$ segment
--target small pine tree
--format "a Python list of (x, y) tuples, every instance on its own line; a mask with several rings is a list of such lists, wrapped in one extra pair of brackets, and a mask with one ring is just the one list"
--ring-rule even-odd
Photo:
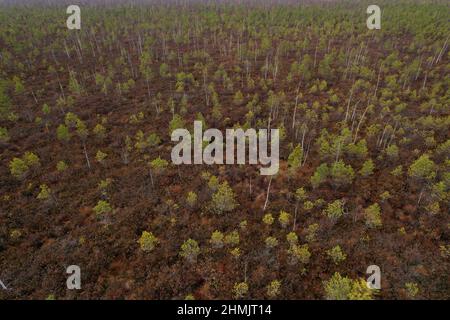
[(425, 208), (428, 213), (432, 215), (440, 214), (441, 210), (439, 202), (433, 202), (429, 204), (425, 207)]
[(179, 115), (178, 114), (174, 114), (172, 119), (169, 124), (169, 134), (170, 136), (175, 129), (184, 128), (185, 125), (184, 122), (183, 118)]
[(102, 124), (98, 124), (94, 127), (93, 131), (94, 135), (100, 140), (103, 140), (105, 138), (106, 134), (106, 129)]
[(218, 178), (216, 176), (212, 175), (209, 178), (208, 182), (208, 186), (211, 191), (215, 192), (218, 188), (220, 184)]
[(241, 254), (240, 248), (239, 247), (235, 247), (237, 248), (234, 248), (230, 250), (230, 254), (235, 258), (239, 258)]
[(100, 163), (104, 165), (105, 164), (105, 160), (107, 156), (108, 155), (100, 150), (98, 150), (96, 154), (95, 159)]
[(300, 145), (297, 145), (290, 154), (288, 158), (288, 166), (290, 173), (294, 173), (297, 169), (301, 167), (303, 157), (303, 153), (302, 149)]
[(31, 167), (36, 167), (40, 166), (40, 161), (38, 156), (32, 152), (25, 152), (25, 153), (22, 158), (28, 166), (28, 167), (33, 168)]
[(400, 176), (401, 174), (402, 176), (403, 171), (403, 167), (404, 166), (400, 165), (398, 166), (391, 171), (391, 174), (396, 177)]
[(386, 156), (387, 155), (391, 160), (398, 158), (399, 152), (399, 148), (394, 144), (390, 145), (385, 149)]
[(135, 136), (135, 140), (136, 140), (134, 147), (141, 153), (144, 152), (147, 146), (145, 139), (144, 134), (142, 130), (138, 130)]
[(313, 209), (314, 207), (314, 203), (311, 201), (305, 201), (303, 205), (304, 210), (309, 211)]
[(365, 209), (364, 213), (366, 221), (366, 225), (370, 228), (374, 228), (381, 227), (382, 225), (382, 221), (381, 217), (380, 206), (376, 203), (372, 205)]
[(232, 189), (225, 180), (225, 183), (220, 184), (216, 192), (212, 195), (211, 206), (212, 211), (217, 214), (221, 214), (232, 211), (236, 208), (237, 204), (235, 199), (235, 195)]
[(236, 299), (243, 298), (248, 292), (248, 284), (245, 282), (241, 282), (239, 283), (235, 283), (233, 289), (233, 294)]
[(273, 280), (267, 287), (267, 295), (271, 298), (273, 298), (279, 295), (280, 294), (281, 282), (277, 280)]
[(346, 150), (349, 155), (354, 157), (362, 159), (366, 157), (368, 152), (366, 141), (363, 139), (356, 143), (350, 143), (350, 144), (346, 146)]
[(60, 172), (65, 171), (68, 167), (68, 165), (63, 161), (58, 161), (57, 166), (57, 171)]
[(291, 246), (297, 244), (298, 242), (298, 237), (296, 233), (295, 232), (291, 232), (287, 234), (286, 239)]
[(139, 244), (141, 249), (145, 252), (149, 252), (153, 250), (159, 242), (158, 238), (154, 236), (152, 232), (144, 231), (143, 231), (141, 236), (138, 241)]
[(188, 239), (182, 244), (181, 248), (180, 255), (188, 261), (192, 263), (196, 261), (198, 254), (199, 256), (200, 250), (199, 246), (197, 242), (198, 241), (196, 241), (192, 239)]
[(49, 105), (45, 103), (42, 108), (42, 111), (44, 115), (48, 115), (50, 112), (51, 111), (49, 106), (47, 106)]
[(413, 162), (409, 168), (408, 173), (409, 177), (415, 178), (421, 181), (429, 181), (433, 180), (436, 176), (436, 167), (435, 163), (431, 160), (427, 154), (424, 154), (417, 159), (417, 160)]
[(272, 225), (274, 221), (274, 219), (272, 215), (273, 214), (268, 213), (263, 216), (263, 222), (267, 225)]
[(87, 138), (89, 134), (89, 132), (85, 124), (82, 120), (78, 119), (77, 118), (76, 125), (76, 130), (77, 134), (82, 141), (85, 141)]
[(0, 127), (0, 142), (5, 143), (9, 141), (10, 139), (9, 135), (8, 134), (8, 130), (6, 128), (2, 127)]
[(347, 257), (345, 253), (344, 253), (339, 245), (338, 245), (334, 247), (328, 250), (327, 249), (327, 254), (333, 261), (336, 265), (344, 261), (345, 261), (346, 257)]
[(18, 179), (23, 179), (30, 171), (30, 169), (40, 166), (40, 162), (39, 157), (35, 154), (31, 152), (25, 152), (25, 154), (20, 158), (13, 158), (10, 163), (9, 165), (11, 174)]
[(170, 76), (169, 70), (169, 66), (165, 63), (163, 63), (160, 65), (159, 72), (161, 77), (166, 78)]
[(312, 242), (316, 240), (316, 236), (317, 232), (319, 229), (319, 224), (315, 223), (309, 225), (306, 230), (306, 241), (311, 242)]
[(197, 201), (197, 194), (195, 192), (191, 191), (187, 193), (186, 200), (187, 204), (191, 207), (194, 207)]
[(309, 246), (307, 244), (301, 245), (299, 245), (295, 244), (290, 247), (288, 251), (289, 257), (289, 263), (292, 264), (297, 264), (299, 261), (301, 264), (305, 264), (309, 263), (310, 258), (311, 254), (309, 250)]
[(276, 247), (278, 244), (278, 239), (274, 237), (268, 236), (265, 240), (266, 247), (269, 249)]
[(224, 237), (223, 233), (217, 230), (212, 233), (210, 241), (211, 245), (215, 248), (219, 248), (223, 247), (224, 241)]
[(335, 221), (341, 217), (344, 213), (343, 202), (342, 200), (336, 200), (331, 203), (329, 203), (327, 207), (323, 212), (327, 217), (334, 221)]
[(299, 74), (303, 75), (302, 76), (302, 79), (308, 81), (311, 79), (312, 75), (313, 60), (309, 54), (305, 54), (307, 55), (304, 55), (301, 63), (299, 67)]
[(295, 196), (296, 200), (302, 202), (306, 200), (307, 198), (307, 194), (304, 188), (302, 187), (303, 188), (298, 188), (295, 193)]
[(332, 80), (334, 77), (334, 71), (331, 65), (333, 60), (333, 55), (331, 54), (325, 54), (325, 57), (320, 62), (318, 68), (318, 72), (321, 77), (328, 80)]
[(81, 95), (83, 91), (82, 87), (81, 86), (75, 76), (75, 74), (74, 72), (70, 72), (69, 81), (69, 91), (75, 95)]
[(239, 106), (240, 105), (244, 102), (244, 98), (242, 93), (241, 91), (237, 91), (235, 95), (234, 94), (233, 102), (234, 104)]
[(159, 157), (157, 158), (156, 158), (150, 162), (150, 167), (158, 174), (162, 173), (167, 167), (168, 165), (168, 161)]
[(356, 280), (352, 280), (352, 286), (351, 290), (348, 295), (348, 299), (351, 300), (371, 300), (373, 299), (373, 295), (375, 291), (367, 287), (367, 283), (366, 280), (362, 279), (354, 279)]
[(78, 118), (74, 113), (70, 112), (68, 112), (65, 116), (65, 125), (70, 128), (75, 128), (76, 124), (77, 124)]
[(38, 195), (37, 194), (37, 199), (42, 200), (49, 200), (51, 196), (51, 190), (46, 184), (42, 184), (41, 186), (40, 184), (40, 191)]
[(150, 133), (146, 140), (146, 145), (147, 143), (148, 147), (153, 147), (158, 146), (161, 142), (161, 140), (159, 136), (155, 133)]
[(374, 164), (372, 160), (370, 159), (369, 159), (364, 162), (362, 167), (359, 172), (363, 177), (366, 177), (373, 174), (374, 168)]
[(385, 192), (381, 193), (380, 198), (382, 202), (389, 200), (391, 197), (391, 193), (390, 195), (389, 191), (383, 191)]
[(278, 219), (283, 228), (284, 228), (289, 224), (290, 220), (290, 214), (284, 211), (281, 211)]
[(23, 93), (25, 89), (23, 84), (21, 80), (18, 76), (14, 76), (12, 80), (14, 84), (15, 93), (20, 94), (22, 94)]
[(418, 283), (411, 282), (407, 282), (405, 285), (405, 287), (407, 294), (410, 298), (415, 298), (419, 292), (419, 288), (417, 284)]
[(10, 238), (13, 240), (15, 240), (19, 239), (22, 235), (22, 234), (21, 230), (17, 229), (12, 229), (14, 230), (11, 230), (10, 234)]
[(97, 187), (100, 192), (102, 196), (106, 198), (107, 196), (107, 190), (110, 185), (112, 181), (112, 179), (111, 178), (101, 179), (100, 181), (97, 186)]
[(240, 241), (240, 237), (238, 231), (235, 230), (227, 234), (224, 238), (224, 242), (229, 246), (236, 246), (238, 245)]
[(342, 277), (340, 273), (336, 272), (329, 280), (324, 282), (325, 296), (327, 300), (347, 300), (352, 288), (352, 280), (347, 277)]
[(320, 186), (320, 184), (324, 183), (326, 181), (329, 174), (329, 169), (327, 164), (325, 162), (318, 167), (317, 166), (316, 170), (311, 178), (311, 183), (314, 189), (315, 189)]
[(334, 163), (331, 168), (331, 176), (334, 184), (339, 187), (344, 185), (349, 184), (353, 181), (354, 177), (354, 173), (353, 168), (349, 165), (345, 165), (345, 163), (341, 160), (339, 161)]
[(101, 216), (101, 215), (109, 213), (112, 211), (112, 207), (111, 206), (108, 202), (103, 200), (99, 200), (97, 204), (93, 209), (97, 216)]
[(66, 142), (70, 140), (70, 133), (68, 127), (63, 124), (60, 124), (57, 129), (57, 138), (58, 140)]
[(19, 158), (13, 158), (9, 165), (11, 174), (18, 179), (22, 179), (25, 177), (29, 170), (29, 168), (25, 161)]

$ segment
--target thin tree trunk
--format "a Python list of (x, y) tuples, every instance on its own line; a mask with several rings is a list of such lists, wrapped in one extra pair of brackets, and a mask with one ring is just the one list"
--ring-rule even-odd
[(150, 176), (151, 180), (152, 188), (154, 188), (154, 181), (152, 173), (152, 171), (150, 168), (149, 173), (150, 171)]
[(353, 83), (350, 93), (350, 94), (346, 110), (345, 118), (344, 122), (346, 122), (348, 117), (349, 109), (353, 93), (353, 91), (354, 83)]
[(293, 227), (292, 231), (295, 231), (296, 225), (296, 220), (297, 216), (298, 208), (299, 201), (297, 200), (295, 208), (294, 219)]
[(89, 169), (91, 169), (91, 167), (89, 159), (87, 152), (86, 145), (84, 141), (83, 142), (83, 148), (87, 164)]
[(270, 188), (273, 177), (273, 174), (270, 178), (269, 183), (267, 189), (267, 193), (265, 203), (263, 209), (263, 211), (265, 211), (269, 200)]

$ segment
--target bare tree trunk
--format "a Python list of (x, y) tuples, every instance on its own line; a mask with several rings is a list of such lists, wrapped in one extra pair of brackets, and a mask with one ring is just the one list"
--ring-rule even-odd
[(273, 174), (270, 178), (269, 183), (267, 189), (267, 193), (265, 203), (263, 209), (263, 211), (265, 211), (269, 200), (270, 188), (273, 177)]
[(297, 110), (299, 96), (300, 82), (297, 88), (295, 103), (295, 105), (293, 115), (292, 125), (292, 129), (294, 129), (295, 125), (296, 110)]
[(447, 47), (448, 37), (447, 37), (443, 46), (441, 49), (439, 54), (435, 62), (436, 63), (438, 63), (442, 57), (442, 56), (445, 52)]
[(66, 54), (69, 60), (71, 58), (70, 53), (69, 53), (65, 39), (64, 40), (64, 45)]
[(305, 165), (306, 162), (309, 154), (310, 148), (311, 138), (308, 142), (308, 143), (306, 151), (302, 165), (302, 166)]
[(426, 72), (423, 83), (422, 88), (423, 89), (425, 89), (426, 81), (427, 83), (428, 72)]
[(420, 204), (423, 194), (425, 188), (422, 188), (420, 192), (419, 197), (417, 204), (418, 206)]
[(316, 68), (317, 54), (318, 44), (316, 44), (314, 58), (314, 66), (313, 64), (314, 68)]
[(369, 108), (370, 104), (370, 99), (368, 103), (368, 104), (361, 117), (360, 122), (359, 120), (358, 125), (356, 129), (355, 136), (353, 142), (354, 143), (356, 142), (358, 134), (360, 127), (361, 124), (364, 119), (366, 113)]
[(416, 81), (419, 75), (421, 70), (422, 60), (422, 56), (420, 56), (420, 60), (418, 68), (416, 73), (415, 78), (414, 80)]
[(294, 216), (294, 220), (293, 227), (292, 231), (295, 231), (296, 225), (296, 220), (297, 216), (298, 208), (299, 201), (297, 199), (296, 203)]
[(91, 169), (91, 167), (89, 159), (87, 152), (86, 145), (84, 141), (83, 142), (83, 147), (84, 153), (86, 160), (88, 168)]
[(150, 176), (151, 180), (152, 188), (154, 188), (154, 181), (152, 173), (152, 171), (150, 168), (149, 173), (150, 171)]
[(349, 98), (346, 110), (345, 118), (344, 122), (346, 122), (348, 117), (349, 109), (353, 93), (354, 82), (353, 81), (352, 87), (351, 89)]
[(31, 92), (33, 97), (36, 104), (38, 104), (38, 101), (35, 95), (33, 89)]
[(378, 74), (376, 88), (375, 87), (374, 97), (376, 96), (379, 85), (380, 78), (381, 72), (381, 65), (380, 65)]
[(335, 163), (337, 163), (339, 159), (340, 152), (341, 146), (341, 141), (339, 141), (338, 144), (338, 146), (336, 154)]
[(384, 136), (386, 132), (387, 126), (386, 124), (384, 128), (384, 129), (380, 138), (378, 142), (377, 143), (378, 148), (380, 146), (381, 146), (383, 139), (384, 141)]
[(302, 138), (301, 143), (302, 152), (304, 153), (304, 141), (307, 127), (305, 126), (304, 126), (302, 134)]

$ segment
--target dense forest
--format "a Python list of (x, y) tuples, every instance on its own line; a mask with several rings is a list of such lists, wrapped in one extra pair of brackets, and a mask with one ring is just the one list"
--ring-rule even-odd
[[(368, 2), (362, 1), (263, 1), (178, 1), (151, 3), (126, 2), (81, 4), (81, 30), (68, 30), (66, 6), (49, 3), (0, 5), (0, 279), (7, 289), (0, 288), (0, 299), (450, 299), (450, 175), (449, 6), (447, 1), (378, 1), (381, 11), (381, 29), (369, 30), (366, 24)], [(193, 129), (194, 120), (201, 121), (204, 128), (278, 128), (280, 133), (280, 170), (273, 176), (260, 175), (259, 165), (173, 165), (171, 133), (175, 128)], [(77, 264), (81, 270), (81, 290), (66, 289), (66, 267)], [(366, 268), (375, 264), (381, 269), (381, 290), (366, 288)]]

